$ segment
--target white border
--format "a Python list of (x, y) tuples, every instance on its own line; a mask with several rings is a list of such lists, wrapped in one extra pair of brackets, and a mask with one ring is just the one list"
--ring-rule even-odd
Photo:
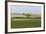
[[(44, 20), (43, 22), (44, 16), (43, 17), (44, 12), (43, 14), (43, 7), (44, 9), (43, 4), (34, 4), (30, 3), (32, 4), (24, 3), (19, 3), (15, 2), (11, 3), (13, 2), (8, 2), (8, 32), (15, 32), (26, 31), (32, 31), (39, 30), (43, 30), (44, 26)], [(10, 5), (25, 5), (36, 6), (41, 6), (41, 27), (35, 28), (21, 28), (15, 29), (11, 29), (11, 19), (10, 21), (11, 17), (11, 14), (10, 16), (11, 12), (10, 9)]]

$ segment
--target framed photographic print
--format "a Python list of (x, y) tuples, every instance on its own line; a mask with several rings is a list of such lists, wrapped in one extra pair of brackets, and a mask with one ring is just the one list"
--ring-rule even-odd
[(41, 2), (32, 2), (20, 1), (6, 1), (5, 4), (5, 32), (34, 32), (45, 31), (45, 3)]

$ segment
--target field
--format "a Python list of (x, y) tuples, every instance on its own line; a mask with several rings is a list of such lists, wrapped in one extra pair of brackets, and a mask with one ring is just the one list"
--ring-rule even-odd
[(32, 28), (37, 27), (41, 27), (41, 19), (32, 19), (28, 18), (30, 19), (26, 18), (25, 19), (23, 18), (11, 18), (11, 28)]

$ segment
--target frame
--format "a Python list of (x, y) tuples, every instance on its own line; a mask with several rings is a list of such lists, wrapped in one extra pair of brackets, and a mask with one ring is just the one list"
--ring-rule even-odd
[[(27, 2), (27, 1), (5, 1), (5, 33), (41, 32), (41, 31), (45, 31), (45, 3), (42, 2)], [(9, 8), (11, 4), (12, 6), (16, 4), (16, 8), (18, 6), (20, 7), (20, 5), (24, 5), (24, 8), (27, 5), (27, 6), (42, 6), (41, 10), (43, 11), (40, 13), (40, 15), (43, 15), (41, 16), (42, 18), (41, 18), (41, 22), (40, 22), (41, 24), (40, 24), (40, 27), (42, 26), (42, 28), (37, 28), (37, 27), (34, 28), (34, 27), (32, 28), (28, 26), (28, 27), (25, 26), (25, 27), (22, 27), (22, 30), (21, 27), (19, 28), (19, 26), (18, 27), (16, 27), (16, 31), (15, 28), (13, 27), (11, 29), (9, 29), (10, 26), (9, 25), (11, 25), (10, 22), (7, 21), (10, 21), (10, 19), (9, 16), (11, 15), (11, 17), (14, 17), (12, 16), (12, 13), (10, 14), (10, 8)], [(27, 15), (28, 12), (25, 15)], [(12, 9), (13, 9), (13, 6)], [(30, 4), (32, 4), (30, 5)], [(41, 24), (43, 24), (41, 25)], [(36, 30), (36, 29), (38, 29)], [(26, 9), (26, 8), (25, 8)], [(39, 9), (40, 10), (40, 9)], [(25, 13), (25, 12), (24, 12)], [(25, 19), (25, 18), (24, 18)], [(35, 18), (34, 18), (35, 19)], [(38, 18), (39, 19), (39, 18)], [(25, 27), (26, 27), (26, 28)], [(25, 28), (25, 29), (24, 29)], [(13, 29), (13, 30), (12, 30)], [(17, 30), (18, 29), (18, 30)], [(23, 31), (22, 31), (23, 30)]]

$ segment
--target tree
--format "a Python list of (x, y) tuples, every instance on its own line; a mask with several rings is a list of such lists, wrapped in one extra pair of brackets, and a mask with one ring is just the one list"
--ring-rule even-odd
[(24, 14), (24, 13), (22, 14), (28, 17), (26, 18), (28, 18), (32, 15), (30, 14)]

